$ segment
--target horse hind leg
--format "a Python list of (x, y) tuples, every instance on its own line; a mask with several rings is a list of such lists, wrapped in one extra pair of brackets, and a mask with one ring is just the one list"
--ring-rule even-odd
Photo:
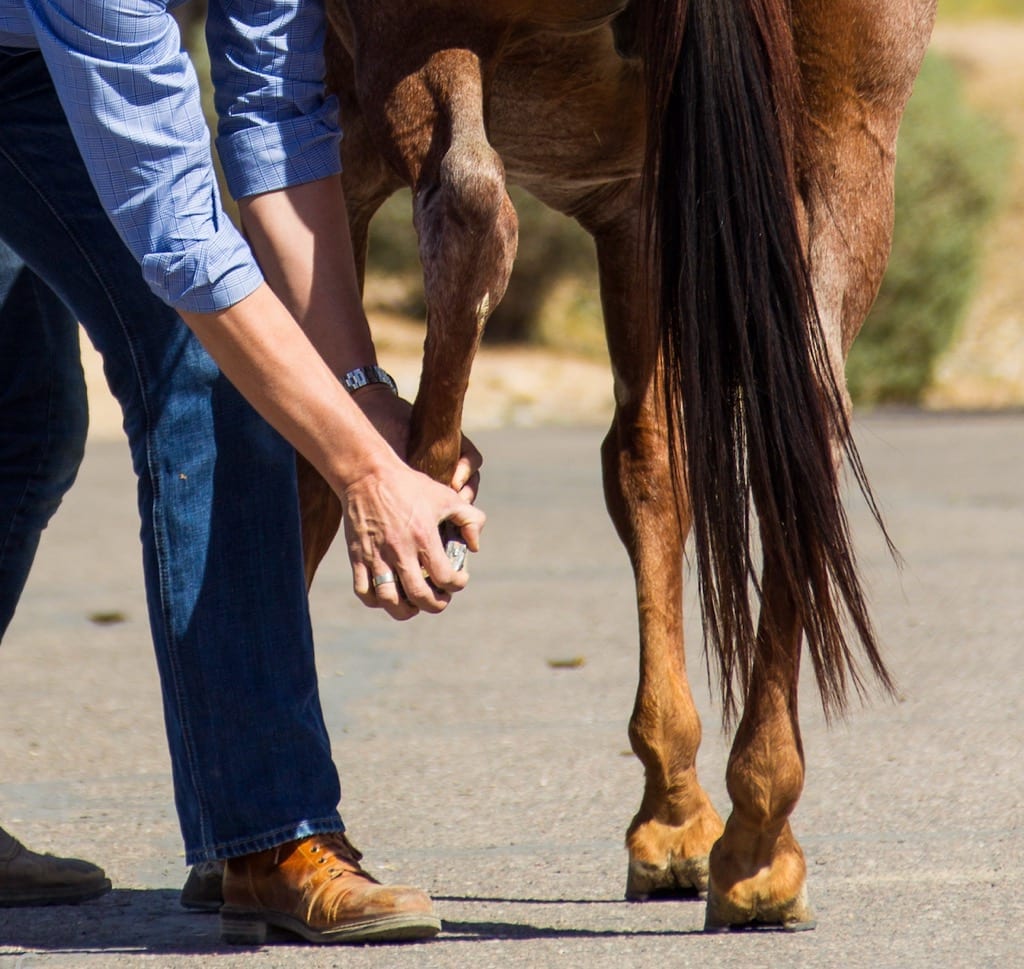
[[(802, 0), (795, 7), (800, 28), (796, 35), (815, 132), (803, 167), (809, 174), (803, 201), (814, 293), (834, 370), (845, 393), (841, 364), (872, 303), (884, 272), (891, 238), (895, 146), (900, 117), (922, 57), (934, 10), (933, 0), (909, 0), (883, 8), (860, 0), (838, 0), (827, 7)], [(722, 838), (713, 850), (706, 926), (710, 931), (756, 924), (794, 929), (814, 925), (806, 888), (806, 862), (788, 821), (803, 787), (804, 765), (797, 714), (797, 684), (803, 629), (776, 564), (767, 556), (762, 577), (763, 603), (753, 667), (726, 775), (733, 807)], [(833, 451), (838, 464), (843, 449), (837, 440)]]
[(687, 679), (683, 637), (682, 590), (683, 549), (688, 525), (686, 507), (680, 507), (670, 472), (666, 431), (655, 376), (658, 342), (640, 294), (646, 291), (630, 253), (637, 253), (636, 185), (632, 183), (619, 192), (620, 215), (612, 219), (609, 199), (603, 198), (590, 219), (584, 213), (579, 220), (595, 235), (607, 336), (615, 375), (616, 408), (612, 426), (602, 446), (603, 478), (608, 511), (631, 560), (635, 578), (640, 632), (640, 674), (628, 732), (632, 748), (644, 767), (645, 781), (641, 804), (627, 831), (628, 864), (626, 897), (639, 902), (655, 896), (702, 897), (708, 888), (708, 854), (722, 830), (722, 822), (697, 777), (696, 758), (701, 739), (701, 725)]
[(789, 818), (801, 795), (804, 779), (804, 760), (798, 721), (797, 690), (802, 629), (776, 569), (768, 562), (762, 578), (763, 601), (754, 667), (750, 674), (743, 712), (727, 766), (727, 786), (733, 806), (722, 837), (711, 852), (709, 893), (705, 927), (709, 932), (742, 926), (775, 926), (791, 930), (813, 928), (814, 918), (806, 897), (806, 859), (791, 830)]

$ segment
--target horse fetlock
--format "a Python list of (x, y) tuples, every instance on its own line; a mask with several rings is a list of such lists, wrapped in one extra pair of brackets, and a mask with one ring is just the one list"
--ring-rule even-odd
[(738, 901), (729, 895), (719, 893), (712, 882), (708, 892), (704, 931), (710, 933), (749, 929), (776, 929), (784, 931), (802, 931), (816, 928), (816, 920), (808, 902), (806, 886), (802, 886), (794, 897), (785, 900), (769, 901), (758, 899), (742, 899)]
[(631, 858), (628, 865), (625, 898), (630, 901), (646, 901), (653, 897), (689, 897), (703, 899), (707, 897), (709, 877), (708, 855), (691, 858), (672, 858), (664, 865), (656, 865)]
[(674, 825), (655, 820), (634, 820), (627, 835), (629, 858), (625, 896), (628, 900), (643, 901), (653, 896), (704, 897), (708, 889), (709, 875), (709, 856), (712, 846), (721, 834), (723, 827), (720, 817), (705, 797), (699, 810), (683, 824)]
[(408, 459), (410, 466), (439, 482), (448, 484), (451, 480), (459, 459), (459, 436), (448, 435), (443, 439), (433, 438), (428, 441), (410, 440)]
[(806, 886), (806, 864), (802, 851), (786, 825), (776, 837), (766, 840), (764, 833), (741, 832), (731, 818), (724, 835), (711, 851), (708, 896), (705, 931), (718, 931), (739, 928), (776, 928), (790, 930), (813, 928), (814, 916), (808, 902)]

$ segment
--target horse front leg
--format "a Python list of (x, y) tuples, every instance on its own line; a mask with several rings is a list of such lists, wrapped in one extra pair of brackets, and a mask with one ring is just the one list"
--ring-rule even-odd
[[(495, 46), (487, 37), (476, 37), (463, 48), (424, 51), (415, 69), (395, 77), (385, 73), (393, 55), (382, 49), (377, 61), (368, 50), (364, 61), (377, 73), (362, 80), (363, 106), (374, 125), (379, 146), (392, 168), (413, 188), (414, 223), (418, 234), (427, 312), (427, 331), (419, 389), (413, 406), (408, 455), (411, 465), (443, 482), (450, 481), (461, 452), (461, 421), (471, 368), (488, 316), (504, 295), (516, 252), (518, 219), (506, 190), (504, 164), (487, 140), (483, 117), (485, 62), (477, 51)], [(399, 49), (405, 39), (395, 38)]]
[(688, 512), (672, 482), (666, 426), (655, 377), (658, 354), (654, 331), (640, 295), (645, 291), (633, 260), (623, 254), (637, 253), (635, 206), (629, 206), (621, 217), (595, 233), (606, 327), (615, 378), (616, 412), (602, 449), (604, 487), (608, 511), (630, 558), (635, 577), (640, 639), (640, 666), (637, 692), (629, 727), (631, 747), (644, 766), (645, 784), (640, 807), (628, 828), (626, 842), (629, 854), (626, 897), (637, 902), (655, 896), (702, 897), (708, 886), (708, 853), (722, 830), (722, 822), (697, 777), (696, 761), (702, 730), (687, 678), (683, 636), (682, 575), (684, 545), (689, 527)]
[[(504, 295), (515, 258), (518, 234), (517, 216), (507, 192), (503, 162), (488, 142), (484, 128), (481, 65), (476, 56), (466, 51), (443, 51), (433, 57), (424, 72), (431, 89), (445, 93), (438, 101), (439, 115), (433, 145), (438, 131), (449, 131), (451, 140), (434, 165), (432, 156), (421, 170), (414, 188), (414, 216), (423, 268), (427, 323), (422, 371), (411, 422), (410, 459), (412, 465), (441, 481), (449, 481), (460, 454), (463, 405), (472, 365), (487, 319)], [(432, 80), (443, 75), (444, 86)]]

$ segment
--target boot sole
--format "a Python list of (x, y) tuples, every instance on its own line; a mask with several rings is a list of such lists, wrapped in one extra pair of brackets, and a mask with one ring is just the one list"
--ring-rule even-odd
[(7, 892), (0, 890), (0, 908), (13, 907), (35, 907), (79, 904), (99, 897), (110, 891), (112, 886), (110, 880), (106, 879), (99, 883), (86, 887), (39, 889), (33, 892)]
[(302, 921), (286, 914), (277, 912), (241, 910), (225, 906), (220, 909), (221, 938), (224, 943), (235, 945), (262, 945), (275, 936), (273, 930), (280, 930), (318, 944), (353, 944), (413, 941), (431, 938), (441, 930), (440, 918), (427, 914), (403, 914), (374, 917), (348, 923), (335, 929), (321, 931), (312, 928)]

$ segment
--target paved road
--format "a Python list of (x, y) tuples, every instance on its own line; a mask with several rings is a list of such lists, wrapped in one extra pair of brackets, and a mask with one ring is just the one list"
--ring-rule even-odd
[[(884, 414), (859, 421), (858, 441), (906, 567), (897, 573), (859, 501), (849, 505), (880, 632), (903, 691), (898, 704), (876, 700), (827, 731), (808, 688), (804, 708), (809, 783), (794, 822), (809, 859), (819, 929), (801, 935), (702, 936), (699, 903), (626, 904), (621, 898), (626, 864), (621, 835), (639, 797), (640, 769), (627, 750), (625, 728), (635, 682), (635, 622), (627, 563), (603, 512), (597, 467), (598, 429), (503, 430), (476, 435), (488, 459), (483, 503), (490, 513), (486, 550), (473, 563), (473, 585), (444, 616), (398, 626), (352, 601), (343, 556), (330, 557), (313, 595), (322, 691), (345, 791), (343, 809), (354, 838), (383, 878), (417, 882), (435, 895), (447, 928), (442, 937), (425, 945), (344, 950), (283, 946), (241, 951), (219, 945), (215, 918), (184, 913), (175, 900), (185, 872), (171, 801), (158, 698), (140, 584), (132, 480), (121, 443), (92, 442), (79, 484), (45, 538), (40, 561), (0, 657), (0, 819), (35, 847), (87, 855), (105, 866), (117, 886), (109, 896), (78, 908), (0, 911), (0, 967), (115, 966), (588, 967), (983, 967), (1024, 965), (1024, 675), (1021, 668), (1024, 610), (1024, 416), (954, 417)], [(727, 806), (722, 777), (726, 751), (693, 636), (688, 650), (707, 734), (700, 766), (718, 807)], [(101, 612), (124, 617), (111, 625), (89, 621)], [(557, 669), (550, 662), (580, 657), (584, 665)]]

